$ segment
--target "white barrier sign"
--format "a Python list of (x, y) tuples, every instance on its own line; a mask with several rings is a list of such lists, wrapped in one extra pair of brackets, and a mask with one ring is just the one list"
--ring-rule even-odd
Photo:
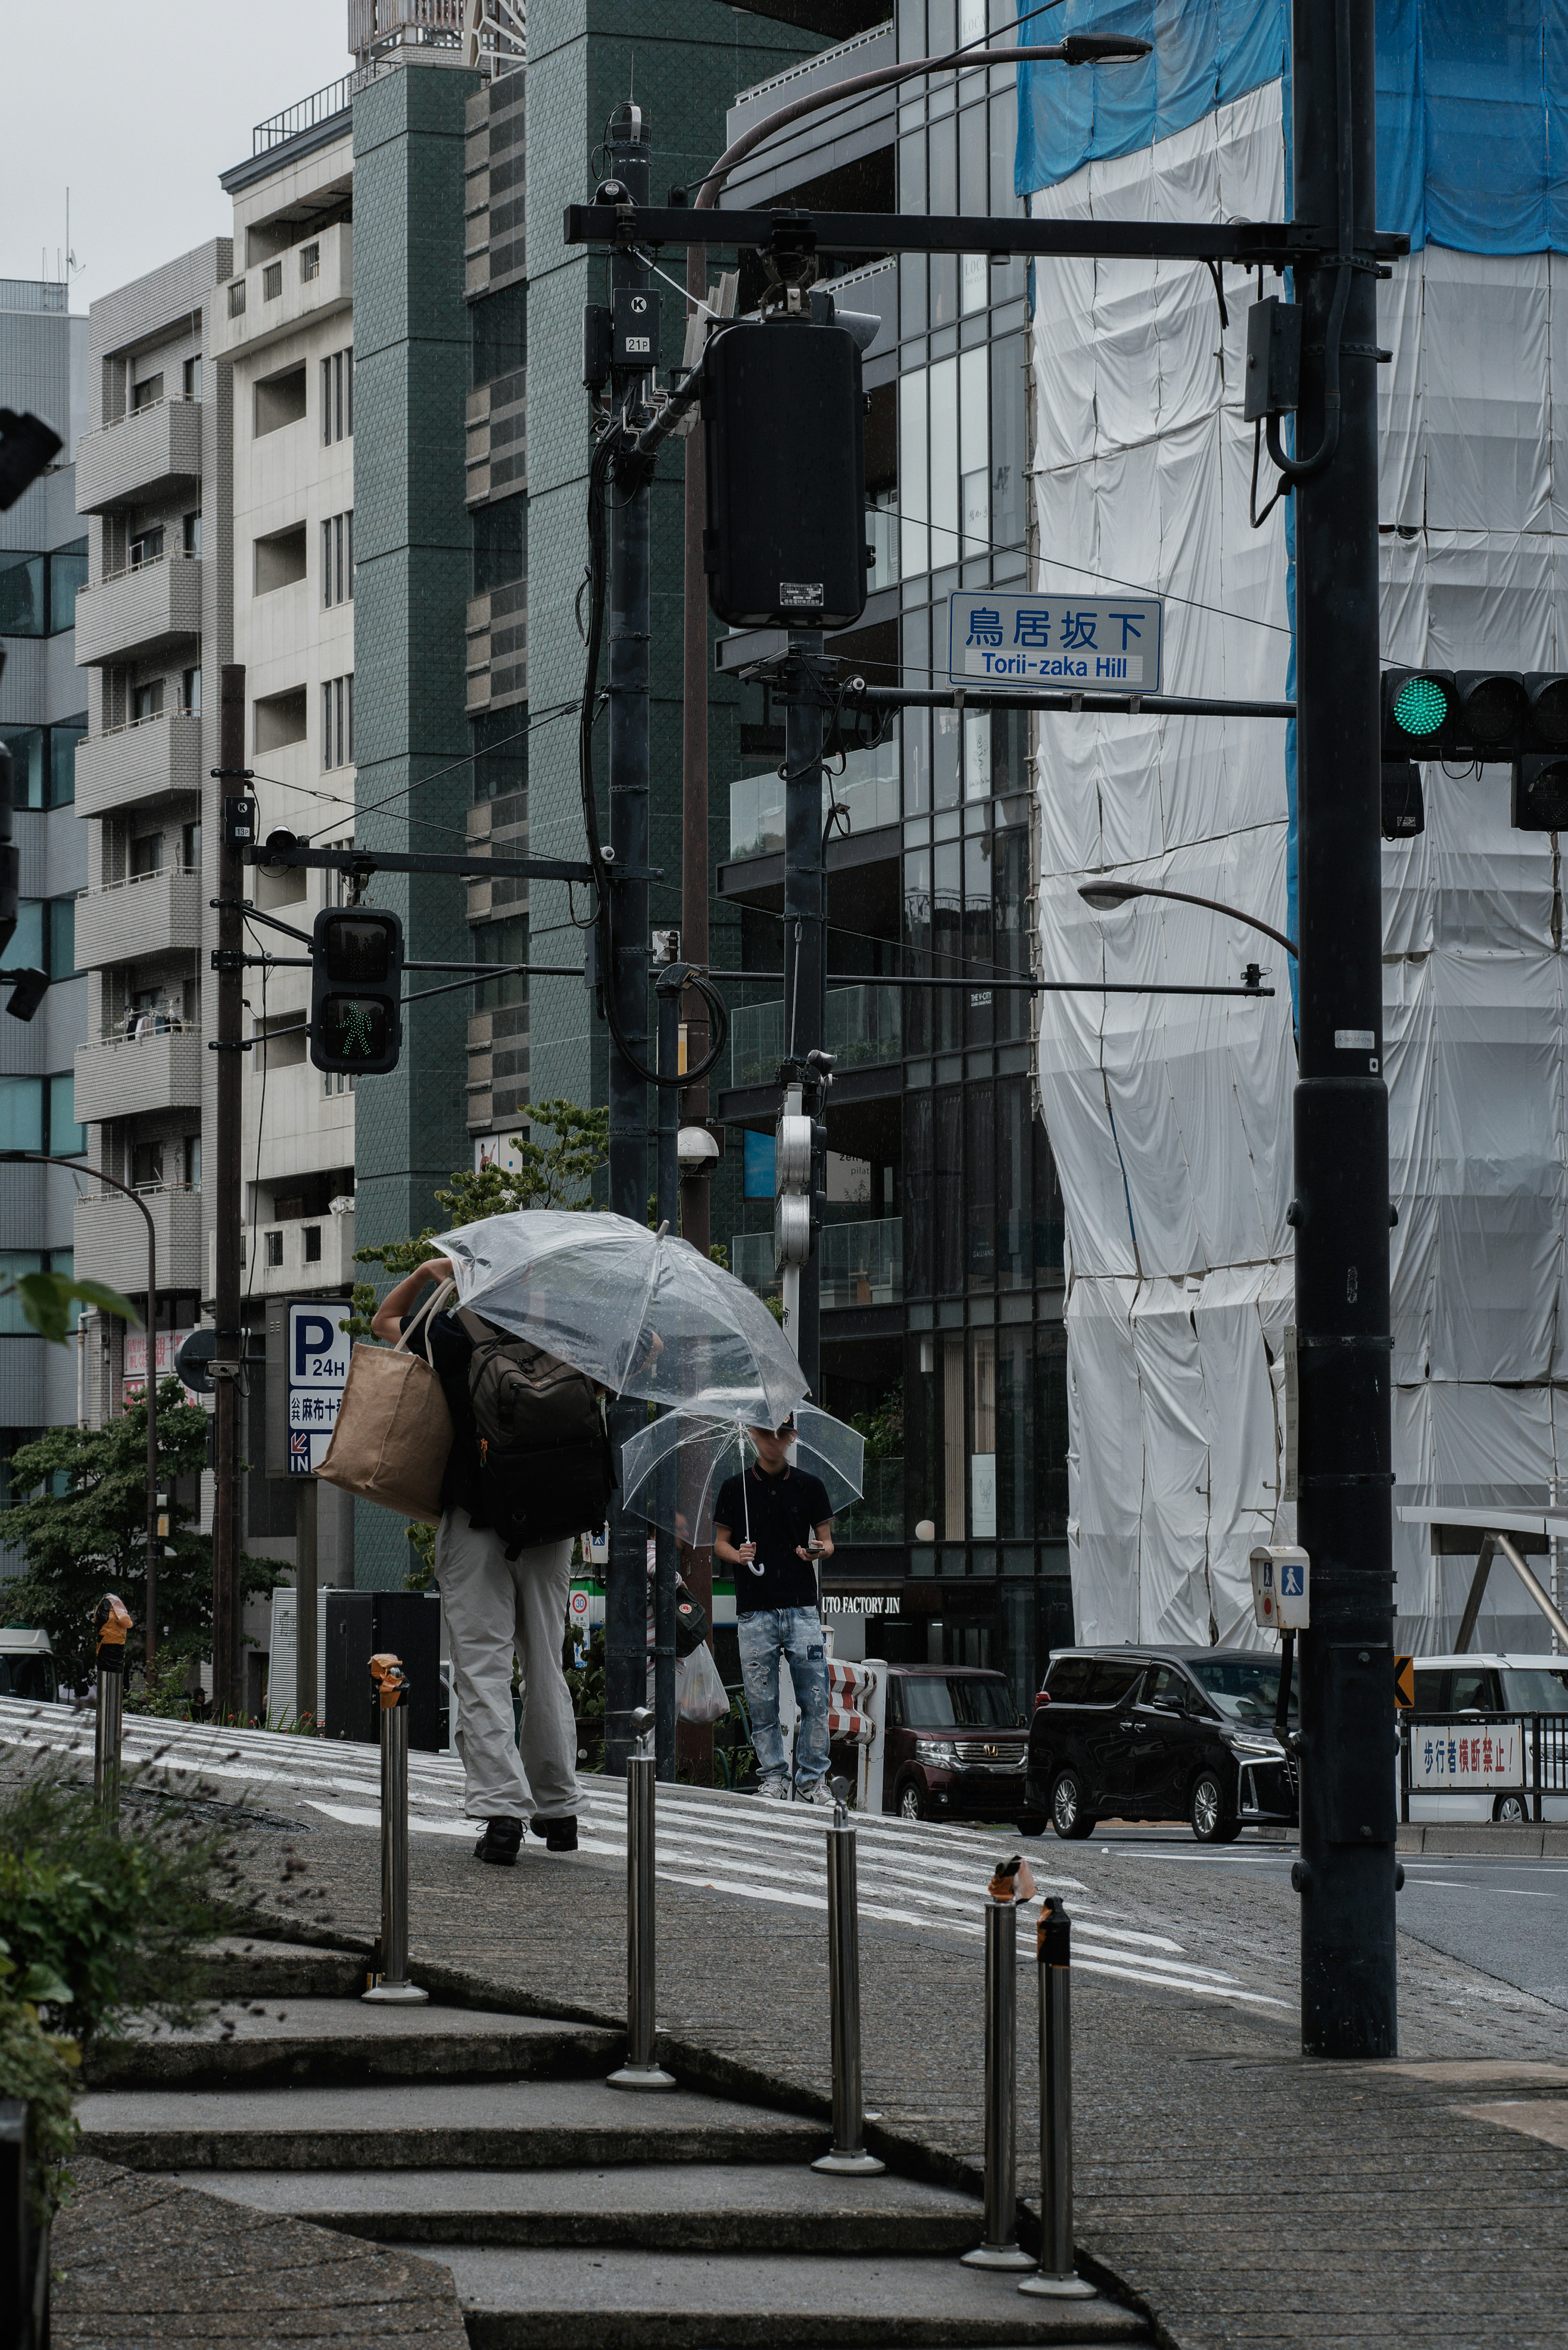
[(1451, 1790), (1457, 1791), (1522, 1786), (1523, 1783), (1523, 1726), (1518, 1721), (1486, 1724), (1469, 1729), (1449, 1724), (1423, 1723), (1417, 1721), (1410, 1725), (1410, 1784), (1413, 1791)]
[(1158, 692), (1162, 680), (1162, 606), (1159, 598), (1135, 595), (1106, 598), (977, 589), (952, 594), (950, 599), (950, 681), (956, 685), (992, 684), (1069, 691)]

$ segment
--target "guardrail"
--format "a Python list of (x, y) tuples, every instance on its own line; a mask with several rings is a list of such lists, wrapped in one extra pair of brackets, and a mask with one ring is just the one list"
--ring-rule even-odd
[(1411, 1797), (1441, 1794), (1519, 1795), (1535, 1824), (1542, 1822), (1544, 1796), (1568, 1794), (1568, 1712), (1442, 1715), (1402, 1712), (1398, 1721), (1400, 1814), (1403, 1825), (1410, 1822)]

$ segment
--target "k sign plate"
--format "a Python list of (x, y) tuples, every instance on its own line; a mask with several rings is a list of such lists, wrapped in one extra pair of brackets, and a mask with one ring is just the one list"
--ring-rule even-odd
[(1059, 691), (1159, 692), (1162, 675), (1162, 604), (1158, 598), (1136, 596), (1096, 599), (1054, 593), (1032, 595), (978, 588), (950, 597), (950, 681), (955, 685), (1052, 689)]
[(287, 1310), (286, 1366), (287, 1474), (315, 1474), (330, 1441), (348, 1371), (350, 1339), (338, 1326), (349, 1309), (344, 1302), (301, 1303), (290, 1301)]

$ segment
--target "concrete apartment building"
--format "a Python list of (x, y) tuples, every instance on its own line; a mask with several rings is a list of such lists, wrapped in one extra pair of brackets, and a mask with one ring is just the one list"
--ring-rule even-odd
[[(29, 1024), (0, 1014), (0, 1147), (71, 1155), (84, 1146), (74, 1099), (75, 1051), (87, 1031), (87, 983), (78, 974), (74, 936), (77, 901), (87, 879), (86, 843), (74, 814), (78, 750), (85, 726), (83, 681), (74, 663), (74, 605), (86, 571), (86, 541), (72, 495), (74, 455), (86, 421), (88, 320), (68, 316), (68, 286), (57, 282), (0, 280), (0, 403), (43, 418), (64, 443), (56, 463), (0, 518), (0, 733), (12, 755), (21, 915), (4, 963), (48, 970), (52, 984)], [(79, 1348), (51, 1347), (29, 1329), (14, 1303), (0, 1305), (0, 1478), (14, 1449), (50, 1425), (77, 1420)], [(11, 1166), (0, 1172), (0, 1265), (9, 1276), (72, 1264), (74, 1183), (65, 1174), (42, 1167)], [(0, 1542), (0, 1575), (8, 1563)]]

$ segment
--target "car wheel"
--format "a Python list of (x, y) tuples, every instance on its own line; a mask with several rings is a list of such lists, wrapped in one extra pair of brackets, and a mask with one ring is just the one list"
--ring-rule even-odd
[(1531, 1825), (1531, 1814), (1528, 1798), (1521, 1792), (1501, 1794), (1495, 1802), (1492, 1815), (1494, 1821), (1501, 1824), (1518, 1825)]
[(1189, 1810), (1190, 1822), (1195, 1838), (1202, 1843), (1223, 1844), (1233, 1843), (1240, 1833), (1240, 1824), (1232, 1814), (1219, 1774), (1211, 1769), (1204, 1769), (1199, 1775), (1192, 1788)]
[(926, 1808), (919, 1788), (913, 1783), (907, 1783), (899, 1792), (897, 1800), (897, 1810), (899, 1816), (907, 1820), (920, 1821), (926, 1817)]
[(1096, 1824), (1096, 1817), (1087, 1808), (1085, 1789), (1078, 1773), (1069, 1769), (1062, 1772), (1055, 1781), (1052, 1794), (1052, 1824), (1058, 1836), (1065, 1840), (1081, 1840), (1092, 1834)]
[(1042, 1814), (1029, 1814), (1019, 1816), (1015, 1824), (1019, 1834), (1032, 1838), (1043, 1835), (1047, 1825), (1046, 1818)]

